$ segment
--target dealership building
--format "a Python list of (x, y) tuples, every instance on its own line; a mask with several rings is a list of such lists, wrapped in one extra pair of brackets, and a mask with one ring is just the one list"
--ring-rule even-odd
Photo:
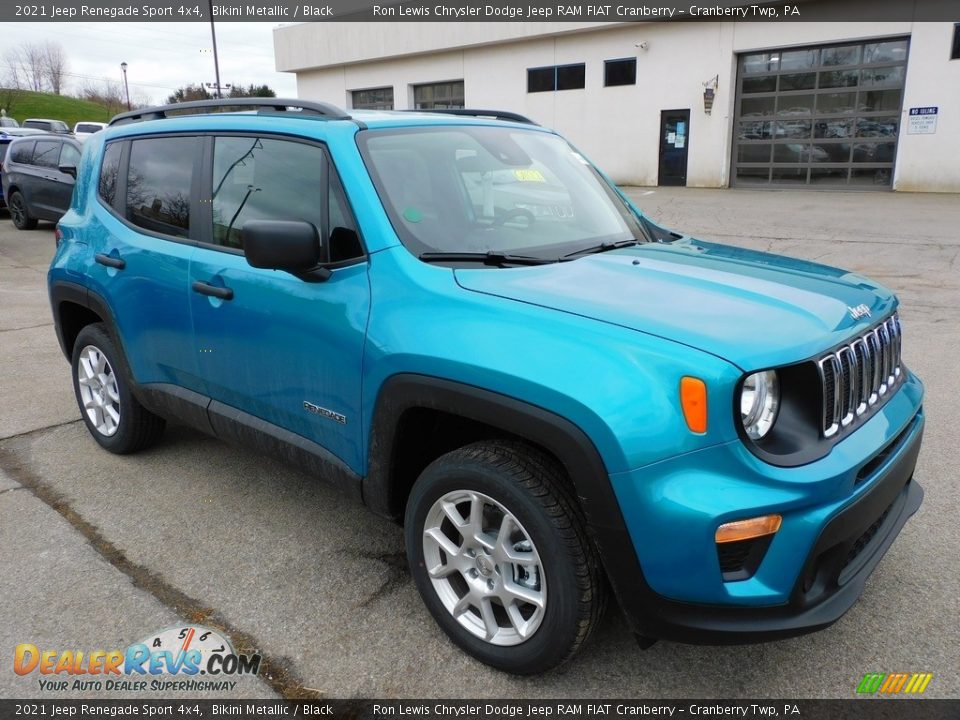
[(274, 38), (277, 70), (296, 73), (299, 98), (330, 101), (350, 108), (401, 109), (485, 108), (514, 111), (561, 132), (620, 184), (711, 187), (786, 188), (960, 192), (960, 22), (681, 22), (416, 22), (310, 23), (276, 28)]

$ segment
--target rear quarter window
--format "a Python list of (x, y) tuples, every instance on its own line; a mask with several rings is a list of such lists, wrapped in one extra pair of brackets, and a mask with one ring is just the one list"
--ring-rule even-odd
[(115, 202), (122, 144), (117, 141), (106, 146), (102, 161), (98, 184), (98, 195), (108, 206), (113, 207)]
[(27, 142), (22, 142), (13, 144), (13, 148), (10, 152), (11, 160), (16, 163), (29, 164), (33, 154), (33, 149), (35, 145), (35, 141), (31, 141)]

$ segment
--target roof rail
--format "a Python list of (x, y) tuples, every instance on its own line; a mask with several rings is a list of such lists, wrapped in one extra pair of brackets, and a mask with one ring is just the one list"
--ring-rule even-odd
[(539, 124), (523, 115), (509, 111), (461, 108), (454, 108), (452, 109), (438, 109), (404, 110), (407, 112), (420, 112), (486, 118), (523, 123), (533, 125)]
[(223, 108), (254, 108), (261, 112), (288, 113), (290, 108), (298, 108), (294, 112), (320, 119), (343, 120), (353, 119), (342, 109), (329, 103), (279, 98), (255, 98), (245, 97), (191, 101), (160, 106), (143, 108), (114, 116), (109, 122), (110, 126), (125, 124), (134, 122), (167, 118), (169, 113), (190, 110), (202, 111)]

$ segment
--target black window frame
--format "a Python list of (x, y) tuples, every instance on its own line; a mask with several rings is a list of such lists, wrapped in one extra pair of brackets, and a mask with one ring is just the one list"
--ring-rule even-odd
[(272, 132), (236, 131), (238, 132), (210, 132), (200, 134), (203, 141), (202, 158), (199, 186), (200, 226), (200, 236), (195, 243), (199, 248), (241, 256), (245, 255), (242, 248), (235, 248), (213, 242), (213, 210), (212, 195), (215, 139), (221, 137), (243, 137), (267, 139), (297, 143), (318, 147), (323, 153), (326, 163), (323, 193), (326, 198), (326, 207), (322, 209), (322, 223), (324, 227), (317, 230), (328, 243), (331, 230), (329, 223), (331, 195), (331, 177), (335, 177), (342, 189), (347, 211), (352, 221), (360, 244), (361, 255), (333, 263), (324, 263), (323, 266), (333, 270), (368, 261), (368, 252), (355, 208), (343, 179), (343, 175), (339, 173), (326, 143), (318, 140), (293, 136)]
[[(465, 98), (465, 83), (464, 79), (449, 80), (417, 83), (412, 85), (414, 109), (436, 110), (453, 109), (462, 109), (466, 107)], [(437, 100), (433, 99), (426, 101), (418, 101), (417, 96), (417, 91), (429, 87), (456, 86), (458, 83), (463, 89), (459, 105), (455, 104), (457, 96), (451, 93), (450, 98), (450, 102), (446, 103), (441, 102), (444, 107), (437, 107)], [(430, 107), (421, 107), (421, 105), (429, 103)]]
[[(545, 92), (556, 92), (556, 66), (544, 66), (544, 67), (527, 68), (527, 94)], [(540, 89), (532, 89), (532, 85), (533, 73), (540, 75), (545, 79), (549, 76), (550, 82), (550, 87), (544, 87)]]
[[(586, 83), (586, 62), (571, 63), (549, 66), (540, 66), (527, 69), (527, 90), (528, 94), (543, 92), (557, 92), (582, 89), (585, 89)], [(544, 74), (552, 71), (552, 87), (534, 90), (531, 89), (532, 73), (539, 73)], [(576, 71), (576, 76), (581, 84), (577, 84), (566, 87), (561, 87), (561, 71)]]
[[(617, 58), (604, 61), (604, 87), (619, 87), (636, 85), (637, 79), (637, 57), (628, 57), (626, 58)], [(624, 82), (611, 82), (610, 74), (611, 68), (621, 65), (626, 66), (630, 68), (631, 80)]]
[[(350, 90), (350, 94), (351, 108), (361, 110), (391, 110), (395, 109), (396, 96), (393, 86), (380, 86)], [(366, 103), (356, 104), (356, 98), (359, 93), (370, 93), (379, 91), (389, 91), (389, 108), (374, 107), (374, 105), (387, 103)]]
[[(190, 195), (190, 227), (187, 236), (178, 236), (155, 231), (135, 224), (126, 217), (126, 201), (131, 147), (133, 142), (150, 139), (163, 139), (175, 137), (189, 137), (198, 141), (202, 141), (202, 133), (187, 131), (176, 133), (155, 133), (125, 137), (114, 140), (107, 144), (121, 143), (121, 156), (119, 162), (117, 184), (113, 205), (106, 203), (97, 190), (97, 200), (110, 214), (129, 228), (139, 234), (181, 244), (196, 245), (195, 231), (198, 227), (199, 215), (198, 190), (199, 174), (202, 158), (199, 149), (194, 152), (193, 159)], [(102, 163), (105, 152), (100, 154), (100, 172), (102, 172)]]

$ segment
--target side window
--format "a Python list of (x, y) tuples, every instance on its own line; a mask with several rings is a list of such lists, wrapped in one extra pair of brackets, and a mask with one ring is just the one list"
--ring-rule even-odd
[(98, 194), (108, 206), (113, 207), (116, 197), (116, 193), (120, 159), (122, 146), (121, 142), (115, 142), (107, 145), (103, 156), (98, 185)]
[(13, 149), (10, 154), (13, 162), (24, 164), (29, 164), (33, 153), (33, 149), (36, 143), (34, 142), (23, 142), (15, 144)]
[(69, 143), (64, 143), (60, 155), (58, 166), (72, 166), (76, 167), (79, 163), (81, 155), (79, 150)]
[(364, 252), (360, 242), (356, 226), (340, 180), (335, 171), (331, 173), (330, 179), (329, 206), (329, 225), (330, 229), (328, 240), (330, 262), (337, 262), (349, 260), (363, 256)]
[(325, 174), (327, 163), (325, 152), (319, 147), (303, 143), (262, 137), (228, 137), (216, 137), (214, 142), (212, 192), (213, 242), (226, 247), (241, 248), (240, 231), (247, 220), (300, 220), (312, 223), (321, 233), (323, 226)]
[(197, 154), (198, 144), (194, 137), (163, 137), (133, 140), (131, 145), (127, 181), (126, 206), (126, 218), (135, 225), (151, 231), (181, 237), (188, 237), (190, 229), (190, 205), (194, 158)]
[(38, 141), (34, 152), (32, 164), (38, 167), (49, 168), (57, 168), (62, 143), (55, 141)]

